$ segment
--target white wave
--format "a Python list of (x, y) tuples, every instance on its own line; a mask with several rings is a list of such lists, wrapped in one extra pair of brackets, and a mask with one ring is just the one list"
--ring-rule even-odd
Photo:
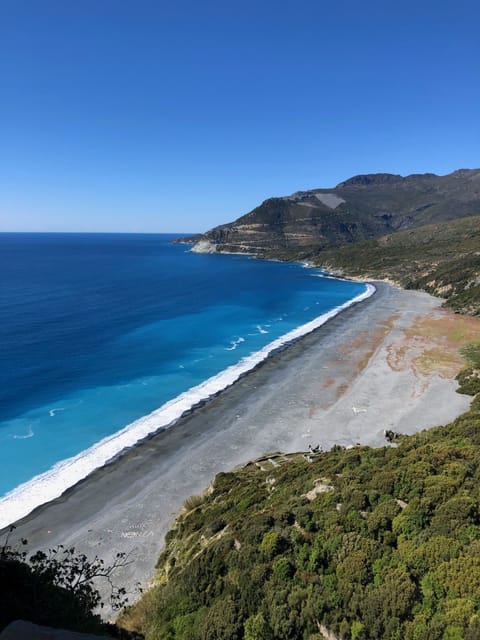
[(30, 426), (26, 434), (16, 434), (12, 435), (12, 438), (15, 439), (28, 439), (34, 436), (34, 432), (32, 428)]
[(65, 490), (83, 479), (93, 471), (109, 462), (124, 450), (133, 446), (141, 440), (163, 428), (171, 427), (183, 414), (197, 404), (217, 394), (233, 384), (244, 374), (252, 369), (275, 351), (311, 332), (321, 326), (347, 308), (370, 297), (376, 290), (373, 285), (367, 284), (365, 292), (326, 313), (276, 339), (258, 351), (242, 358), (240, 361), (176, 397), (148, 415), (141, 418), (128, 425), (116, 433), (103, 439), (95, 445), (73, 457), (58, 463), (48, 471), (21, 485), (0, 499), (0, 529), (25, 516), (38, 506), (59, 497)]
[(257, 328), (259, 333), (262, 334), (266, 334), (270, 333), (261, 326), (262, 325), (257, 325), (256, 328)]
[(231, 350), (235, 350), (242, 342), (245, 342), (245, 338), (241, 337), (238, 338), (238, 339), (231, 342), (231, 346), (224, 349), (229, 351)]
[(54, 417), (57, 412), (63, 411), (66, 409), (62, 408), (54, 408), (49, 411), (49, 415), (52, 417)]

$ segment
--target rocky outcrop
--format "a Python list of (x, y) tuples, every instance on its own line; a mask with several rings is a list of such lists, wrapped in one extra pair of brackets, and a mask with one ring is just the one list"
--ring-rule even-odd
[(191, 249), (192, 252), (197, 253), (216, 253), (216, 245), (208, 240), (201, 240), (196, 242)]

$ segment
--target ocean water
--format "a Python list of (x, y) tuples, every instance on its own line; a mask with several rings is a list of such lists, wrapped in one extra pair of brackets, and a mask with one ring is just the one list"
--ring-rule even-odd
[(366, 285), (324, 277), (320, 271), (293, 264), (257, 260), (243, 256), (193, 254), (187, 246), (171, 244), (172, 235), (110, 234), (0, 234), (0, 528), (24, 515), (34, 507), (54, 497), (124, 449), (157, 430), (173, 424), (188, 407), (228, 386), (279, 346), (315, 328), (347, 306), (373, 292)]

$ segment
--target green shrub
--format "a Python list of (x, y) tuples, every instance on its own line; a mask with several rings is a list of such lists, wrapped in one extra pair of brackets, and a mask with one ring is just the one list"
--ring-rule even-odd
[(275, 531), (270, 531), (265, 533), (263, 537), (259, 547), (259, 551), (268, 559), (270, 559), (281, 552), (284, 547), (284, 543), (282, 537), (279, 532)]
[(295, 572), (295, 568), (292, 562), (287, 558), (282, 556), (276, 559), (273, 564), (273, 573), (278, 580), (287, 581), (293, 576)]
[(245, 623), (244, 628), (244, 640), (272, 640), (271, 630), (266, 622), (262, 612), (260, 612), (248, 618)]
[(462, 354), (467, 360), (471, 366), (476, 369), (480, 369), (480, 342), (474, 342), (466, 345), (460, 349)]

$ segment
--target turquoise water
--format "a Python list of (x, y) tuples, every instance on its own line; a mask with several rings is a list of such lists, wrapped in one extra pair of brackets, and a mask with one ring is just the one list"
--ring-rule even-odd
[(366, 291), (366, 285), (322, 277), (322, 272), (295, 264), (261, 261), (242, 256), (191, 254), (187, 246), (171, 244), (172, 235), (74, 234), (0, 234), (0, 496), (0, 526), (56, 495), (138, 439), (171, 423), (195, 402), (221, 390), (266, 356), (271, 348), (310, 329), (304, 326)]

